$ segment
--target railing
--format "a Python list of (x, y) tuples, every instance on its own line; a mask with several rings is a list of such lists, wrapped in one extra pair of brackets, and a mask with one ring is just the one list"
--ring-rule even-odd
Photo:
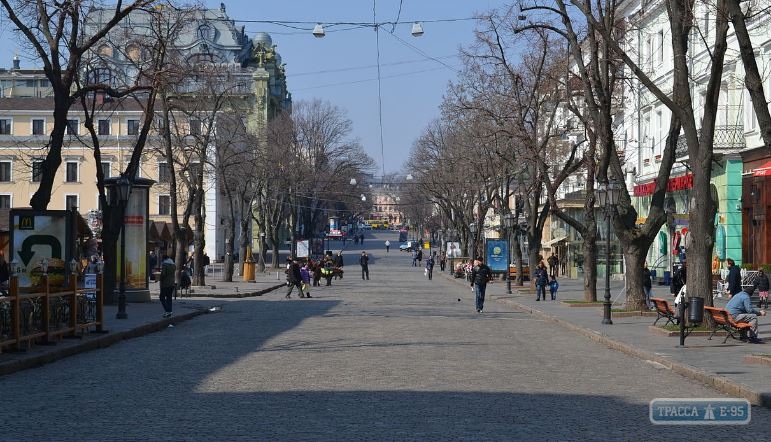
[[(722, 125), (716, 127), (714, 132), (713, 147), (713, 152), (730, 151), (734, 151), (742, 149), (745, 145), (745, 140), (742, 125)], [(678, 139), (675, 151), (675, 158), (681, 160), (688, 157), (688, 153), (687, 142), (685, 136), (681, 134)]]
[(23, 345), (29, 347), (38, 342), (49, 343), (63, 336), (75, 337), (79, 332), (83, 333), (92, 327), (97, 331), (103, 331), (103, 279), (101, 274), (97, 275), (96, 288), (78, 288), (75, 274), (70, 277), (68, 290), (51, 293), (48, 276), (43, 276), (43, 292), (29, 293), (21, 293), (18, 286), (18, 276), (11, 277), (8, 296), (0, 296), (0, 352), (7, 348), (21, 350)]

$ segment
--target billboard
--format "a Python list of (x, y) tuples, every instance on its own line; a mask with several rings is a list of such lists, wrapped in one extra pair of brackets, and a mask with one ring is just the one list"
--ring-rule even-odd
[(74, 229), (72, 220), (73, 212), (67, 211), (36, 211), (28, 209), (12, 209), (11, 213), (10, 228), (11, 232), (9, 261), (15, 260), (19, 265), (19, 288), (38, 290), (42, 288), (42, 261), (47, 259), (49, 284), (53, 287), (62, 287), (67, 285), (66, 276), (69, 272), (68, 263), (73, 259)]
[(510, 259), (509, 258), (509, 244), (507, 239), (486, 239), (486, 249), (485, 259), (488, 265), (493, 272), (499, 272), (504, 273), (508, 271)]

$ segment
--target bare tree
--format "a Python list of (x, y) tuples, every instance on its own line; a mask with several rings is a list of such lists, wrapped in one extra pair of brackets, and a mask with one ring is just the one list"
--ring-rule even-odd
[[(44, 210), (49, 205), (56, 172), (62, 163), (62, 148), (67, 127), (68, 113), (73, 104), (82, 96), (104, 88), (100, 85), (87, 85), (81, 88), (75, 88), (84, 56), (112, 29), (133, 12), (151, 6), (157, 0), (136, 0), (125, 5), (121, 2), (109, 6), (96, 2), (49, 2), (42, 0), (0, 0), (6, 14), (15, 27), (30, 54), (42, 61), (45, 74), (51, 85), (54, 97), (53, 127), (48, 144), (48, 151), (41, 165), (41, 179), (39, 187), (30, 200), (30, 206), (37, 210)], [(98, 15), (102, 20), (87, 20)]]

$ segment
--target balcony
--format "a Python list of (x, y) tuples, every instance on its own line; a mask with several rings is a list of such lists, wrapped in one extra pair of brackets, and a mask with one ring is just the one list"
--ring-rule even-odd
[[(716, 153), (726, 153), (738, 151), (745, 147), (745, 139), (742, 125), (722, 125), (715, 128), (713, 144), (713, 151)], [(685, 137), (682, 133), (678, 139), (675, 154), (676, 161), (681, 161), (688, 158), (688, 151)]]

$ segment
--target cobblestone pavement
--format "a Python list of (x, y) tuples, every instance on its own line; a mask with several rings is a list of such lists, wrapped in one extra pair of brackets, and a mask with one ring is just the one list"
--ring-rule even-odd
[(218, 300), (222, 312), (202, 315), (162, 331), (0, 378), (4, 406), (0, 418), (2, 440), (380, 440), (513, 440), (538, 438), (553, 440), (700, 440), (719, 438), (762, 440), (768, 429), (771, 410), (754, 406), (751, 424), (742, 427), (654, 426), (648, 420), (648, 401), (660, 397), (724, 397), (719, 392), (658, 366), (626, 355), (499, 302), (488, 301), (482, 314), (475, 313), (471, 289), (445, 277), (425, 278), (422, 269), (411, 267), (406, 253), (380, 251), (385, 236), (381, 233), (369, 240), (371, 281), (363, 281), (354, 263), (360, 249), (348, 246), (345, 278), (312, 290), (313, 299), (285, 299), (281, 289), (257, 298)]

